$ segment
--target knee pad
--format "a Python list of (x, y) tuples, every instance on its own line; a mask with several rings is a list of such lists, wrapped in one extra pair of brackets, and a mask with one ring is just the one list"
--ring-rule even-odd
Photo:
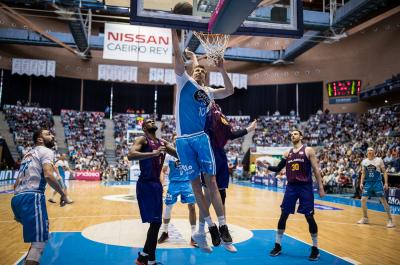
[(285, 230), (286, 226), (286, 222), (289, 216), (289, 214), (285, 213), (282, 212), (280, 218), (278, 222), (278, 230)]
[(169, 219), (171, 218), (171, 214), (173, 206), (174, 205), (166, 205), (163, 216), (164, 219)]
[(39, 263), (45, 246), (45, 242), (32, 242), (26, 258), (26, 260), (34, 261)]
[(225, 205), (226, 193), (226, 189), (219, 189), (220, 197), (221, 195), (222, 204)]
[(316, 234), (318, 232), (318, 228), (313, 215), (306, 215), (305, 217), (309, 225), (309, 232), (312, 234)]

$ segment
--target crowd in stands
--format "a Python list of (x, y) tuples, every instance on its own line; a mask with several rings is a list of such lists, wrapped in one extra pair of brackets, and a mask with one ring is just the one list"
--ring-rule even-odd
[(32, 107), (26, 107), (19, 103), (19, 105), (5, 105), (3, 109), (5, 116), (5, 118), (10, 128), (10, 132), (13, 136), (14, 141), (17, 147), (18, 154), (22, 158), (25, 154), (28, 151), (32, 148), (34, 144), (32, 138), (33, 132), (39, 128), (48, 128), (54, 135), (55, 133), (53, 126), (54, 122), (53, 117), (51, 109), (46, 108)]
[(319, 125), (317, 128), (313, 127), (308, 123), (306, 127), (309, 129), (308, 133), (315, 132), (319, 132), (313, 139), (323, 146), (317, 154), (320, 161), (322, 171), (324, 178), (324, 183), (326, 186), (345, 185), (350, 184), (354, 185), (359, 176), (361, 168), (360, 165), (365, 156), (368, 147), (374, 147), (377, 156), (383, 158), (388, 173), (395, 173), (400, 172), (400, 160), (399, 156), (400, 146), (400, 120), (399, 116), (400, 112), (400, 106), (396, 106), (389, 108), (382, 108), (372, 109), (365, 113), (360, 115), (350, 114), (319, 114), (311, 118), (313, 122), (318, 121)]
[(169, 142), (172, 142), (172, 137), (174, 132), (175, 134), (176, 130), (176, 124), (175, 119), (173, 115), (162, 115), (161, 122), (161, 129), (160, 127), (161, 134), (161, 138)]
[(279, 114), (279, 112), (274, 113), (274, 115), (270, 116), (264, 116), (260, 117), (255, 133), (253, 137), (253, 143), (258, 146), (269, 146), (273, 147), (280, 146), (290, 146), (291, 143), (289, 135), (290, 130), (295, 127), (299, 127), (300, 123), (300, 118), (292, 111), (291, 115), (287, 116), (283, 116)]
[(80, 112), (73, 110), (61, 110), (61, 121), (64, 127), (65, 138), (69, 153), (70, 159), (75, 166), (75, 170), (97, 170), (104, 171), (107, 166), (107, 162), (105, 158), (105, 152), (104, 133), (105, 125), (103, 112)]

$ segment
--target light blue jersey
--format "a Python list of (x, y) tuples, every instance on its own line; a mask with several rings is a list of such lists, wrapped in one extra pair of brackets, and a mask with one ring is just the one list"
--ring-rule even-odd
[(382, 180), (382, 172), (381, 168), (385, 166), (382, 159), (378, 157), (375, 157), (375, 158), (371, 160), (367, 158), (362, 161), (362, 167), (364, 168), (365, 172), (365, 182), (370, 182), (377, 181), (381, 182)]
[(177, 136), (185, 135), (189, 135), (200, 132), (203, 132), (206, 120), (206, 116), (210, 103), (210, 98), (204, 90), (199, 86), (195, 80), (190, 77), (185, 71), (181, 76), (177, 75), (176, 74), (177, 88), (175, 109)]
[(189, 177), (188, 176), (183, 169), (180, 164), (177, 164), (176, 160), (172, 159), (171, 159), (168, 164), (169, 164), (169, 173), (168, 178), (170, 182), (176, 182), (189, 181)]

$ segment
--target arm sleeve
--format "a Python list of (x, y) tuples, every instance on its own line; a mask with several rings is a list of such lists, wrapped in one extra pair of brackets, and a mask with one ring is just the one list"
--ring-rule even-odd
[(284, 158), (283, 157), (277, 166), (268, 166), (268, 170), (275, 172), (280, 172), (286, 165), (286, 159)]
[(176, 73), (176, 79), (177, 89), (180, 90), (183, 88), (187, 81), (189, 81), (190, 78), (186, 71), (181, 75), (177, 75)]
[(243, 130), (232, 131), (230, 136), (229, 139), (232, 140), (245, 136), (248, 133), (246, 129), (241, 129)]
[(44, 164), (52, 164), (53, 166), (54, 156), (54, 152), (49, 149), (44, 151), (43, 152), (40, 157), (40, 161), (43, 167)]

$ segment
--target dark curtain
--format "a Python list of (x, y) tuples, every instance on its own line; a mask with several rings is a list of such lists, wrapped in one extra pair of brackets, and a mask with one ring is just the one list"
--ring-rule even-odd
[(307, 120), (311, 114), (315, 114), (318, 110), (322, 110), (323, 106), (323, 82), (315, 82), (313, 83), (307, 83), (299, 84), (299, 113), (302, 120)]
[(157, 85), (157, 113), (158, 113), (160, 117), (164, 114), (169, 114), (167, 115), (173, 114), (174, 91), (174, 86), (163, 86)]
[(62, 108), (63, 109), (72, 109), (79, 110), (80, 104), (80, 94), (81, 80), (77, 79), (58, 77), (55, 78), (51, 77), (40, 77), (32, 76), (32, 96), (31, 101), (39, 103), (40, 107), (51, 108), (54, 115), (59, 115)]
[(281, 115), (289, 115), (292, 110), (296, 111), (296, 84), (287, 84), (283, 85), (278, 85), (277, 94), (277, 99), (278, 97), (277, 104), (278, 104), (277, 108), (279, 111)]
[[(83, 105), (83, 111), (95, 111), (104, 112), (107, 106), (110, 106), (111, 88), (113, 84), (112, 82), (85, 80), (84, 82)], [(115, 102), (114, 104), (113, 109), (115, 106)]]
[(25, 75), (18, 75), (16, 74), (12, 75), (10, 70), (3, 70), (3, 86), (1, 98), (1, 104), (2, 106), (6, 104), (15, 105), (18, 100), (22, 102), (27, 102), (29, 97), (29, 76)]
[(261, 115), (265, 115), (269, 112), (272, 114), (276, 109), (276, 86), (249, 86), (248, 89), (235, 89), (235, 94), (224, 99), (216, 100), (217, 104), (219, 104), (224, 114), (229, 115), (249, 115), (252, 117), (257, 117)]
[(154, 113), (154, 100), (155, 86), (153, 85), (132, 84), (122, 83), (114, 83), (113, 98), (113, 113), (126, 113), (126, 110), (129, 108), (136, 110), (143, 110), (147, 113)]

